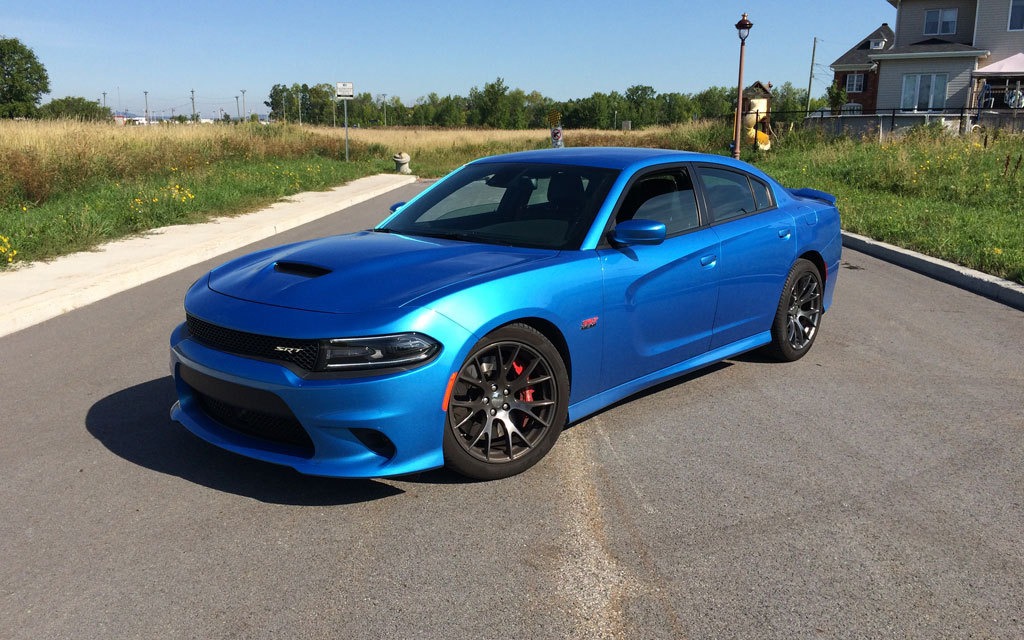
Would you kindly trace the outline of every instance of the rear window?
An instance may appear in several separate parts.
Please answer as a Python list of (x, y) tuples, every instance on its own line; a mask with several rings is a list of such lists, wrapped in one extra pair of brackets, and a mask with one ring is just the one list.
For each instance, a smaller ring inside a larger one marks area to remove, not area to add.
[(774, 206), (770, 188), (765, 182), (741, 172), (709, 167), (700, 167), (699, 174), (703, 187), (705, 200), (714, 221), (722, 221), (738, 217)]

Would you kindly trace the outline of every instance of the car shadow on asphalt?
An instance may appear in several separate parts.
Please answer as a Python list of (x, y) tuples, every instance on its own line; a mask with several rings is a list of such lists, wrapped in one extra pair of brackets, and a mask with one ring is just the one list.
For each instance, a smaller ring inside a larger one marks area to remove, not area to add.
[(169, 417), (169, 409), (177, 399), (172, 377), (167, 376), (128, 388), (99, 400), (90, 409), (86, 417), (86, 429), (113, 453), (135, 464), (158, 472), (180, 477), (196, 484), (274, 504), (317, 506), (340, 505), (378, 500), (403, 493), (400, 488), (375, 480), (325, 478), (303, 475), (289, 468), (249, 459), (217, 448), (199, 439)]

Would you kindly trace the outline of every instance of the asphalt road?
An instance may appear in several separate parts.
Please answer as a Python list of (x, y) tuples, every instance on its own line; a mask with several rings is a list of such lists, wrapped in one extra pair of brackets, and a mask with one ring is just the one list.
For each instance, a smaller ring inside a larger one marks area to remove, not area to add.
[[(798, 363), (778, 364), (750, 354), (632, 399), (568, 429), (547, 459), (522, 476), (491, 483), (468, 483), (442, 470), (395, 480), (353, 481), (313, 478), (223, 452), (198, 440), (167, 417), (174, 394), (167, 368), (167, 335), (182, 316), (181, 299), (186, 287), (213, 263), (198, 265), (1, 339), (0, 348), (0, 638), (916, 638), (1024, 638), (1024, 313), (847, 250), (833, 308), (811, 353)], [(286, 233), (264, 244), (366, 227), (415, 186)]]

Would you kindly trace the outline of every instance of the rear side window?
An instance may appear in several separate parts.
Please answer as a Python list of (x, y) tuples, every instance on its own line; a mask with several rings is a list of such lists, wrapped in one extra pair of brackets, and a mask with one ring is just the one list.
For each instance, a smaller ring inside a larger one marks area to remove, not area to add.
[(705, 199), (714, 221), (727, 220), (772, 207), (774, 205), (768, 185), (761, 180), (740, 172), (717, 168), (703, 167), (698, 170), (703, 187)]
[(755, 178), (749, 177), (750, 183), (758, 210), (766, 209), (772, 207), (773, 203), (770, 190), (765, 183)]

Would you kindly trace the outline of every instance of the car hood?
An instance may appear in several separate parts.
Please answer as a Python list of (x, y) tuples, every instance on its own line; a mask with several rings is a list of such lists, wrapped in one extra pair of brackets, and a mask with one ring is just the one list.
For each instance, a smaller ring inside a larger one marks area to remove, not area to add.
[(289, 308), (331, 313), (355, 313), (372, 310), (401, 307), (432, 292), (460, 282), (473, 281), (486, 274), (496, 275), (507, 270), (516, 270), (529, 263), (556, 255), (555, 251), (519, 248), (408, 236), (377, 232), (360, 232), (279, 247), (240, 258), (211, 271), (208, 285), (212, 290), (242, 300)]

